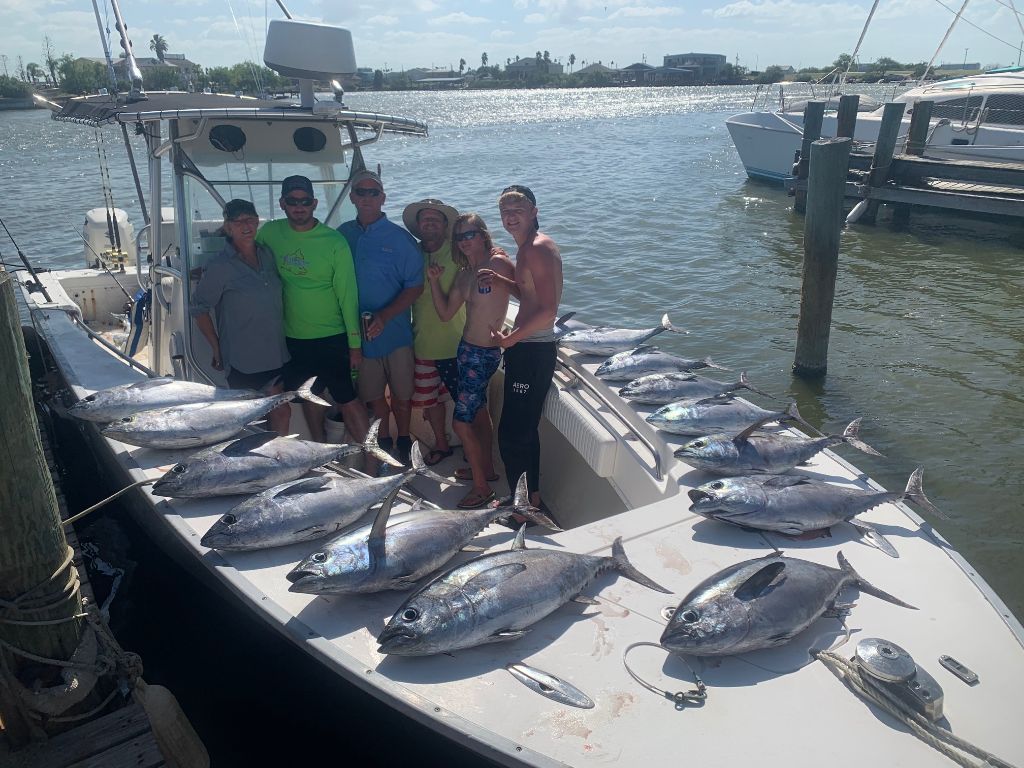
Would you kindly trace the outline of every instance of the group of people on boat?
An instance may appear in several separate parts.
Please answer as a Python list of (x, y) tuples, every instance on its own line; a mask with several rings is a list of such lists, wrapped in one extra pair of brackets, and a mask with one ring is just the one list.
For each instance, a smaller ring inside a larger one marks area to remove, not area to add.
[[(334, 230), (314, 217), (318, 202), (311, 179), (294, 175), (283, 180), (279, 204), (285, 218), (261, 223), (255, 206), (249, 200), (233, 199), (223, 206), (225, 249), (206, 264), (193, 295), (191, 313), (212, 350), (212, 368), (224, 372), (229, 387), (289, 392), (314, 375), (316, 395), (328, 392), (353, 440), (365, 440), (371, 418), (380, 420), (378, 443), (403, 463), (410, 463), (412, 409), (421, 408), (435, 440), (424, 461), (431, 466), (452, 455), (447, 426), (446, 396), (455, 400), (452, 427), (460, 439), (468, 466), (456, 470), (456, 476), (473, 484), (458, 506), (469, 509), (494, 503), (493, 425), (486, 405), (488, 384), (504, 357), (504, 403), (498, 429), (498, 445), (510, 490), (522, 473), (527, 474), (531, 505), (540, 507), (540, 418), (556, 362), (557, 344), (554, 326), (562, 291), (562, 262), (555, 241), (539, 231), (537, 200), (530, 188), (513, 184), (500, 192), (498, 206), (503, 226), (517, 244), (515, 262), (495, 243), (485, 221), (478, 213), (462, 213), (438, 199), (427, 198), (405, 207), (402, 228), (382, 211), (387, 198), (379, 174), (361, 169), (350, 179), (350, 195), (357, 217)], [(304, 400), (303, 411), (312, 439), (325, 442), (327, 408)], [(291, 412), (285, 404), (269, 414), (269, 428), (287, 435)], [(510, 296), (518, 298), (519, 308), (511, 330), (503, 330)], [(391, 438), (390, 419), (393, 414), (397, 435)]]

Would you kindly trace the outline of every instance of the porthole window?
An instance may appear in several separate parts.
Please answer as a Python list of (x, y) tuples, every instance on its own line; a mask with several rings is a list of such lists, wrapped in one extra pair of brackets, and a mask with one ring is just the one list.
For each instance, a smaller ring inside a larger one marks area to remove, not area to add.
[(318, 129), (309, 126), (299, 128), (293, 132), (293, 140), (295, 145), (300, 151), (307, 152), (319, 152), (326, 146), (327, 140), (325, 134)]
[(224, 124), (215, 126), (209, 131), (209, 140), (212, 146), (220, 151), (232, 153), (239, 151), (244, 147), (247, 139), (246, 135), (242, 129), (237, 126)]

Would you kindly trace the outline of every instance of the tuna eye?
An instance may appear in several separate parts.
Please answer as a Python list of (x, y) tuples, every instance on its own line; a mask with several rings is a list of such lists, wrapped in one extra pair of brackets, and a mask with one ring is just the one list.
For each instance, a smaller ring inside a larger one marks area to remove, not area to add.
[(132, 421), (132, 417), (123, 417), (121, 420), (122, 423), (129, 423)]
[(186, 466), (182, 464), (178, 464), (173, 467), (171, 471), (176, 474), (180, 474), (186, 472)]
[(310, 557), (314, 562), (321, 563), (325, 562), (327, 558), (325, 552), (316, 552)]
[(237, 518), (231, 514), (225, 514), (220, 521), (227, 526), (233, 525), (237, 522)]
[(419, 615), (419, 611), (414, 608), (407, 608), (401, 615), (402, 620), (409, 622), (415, 621)]
[(89, 395), (84, 398), (84, 401), (89, 402), (93, 402), (97, 399), (95, 395)]
[(687, 610), (680, 615), (682, 621), (689, 624), (694, 623), (699, 619), (698, 615), (695, 611), (691, 610)]
[(691, 443), (691, 446), (695, 448), (702, 448), (707, 444), (705, 440), (699, 439), (701, 440), (696, 440)]
[(716, 481), (712, 483), (711, 483), (710, 487), (713, 489), (718, 490), (724, 488), (724, 483), (720, 481)]

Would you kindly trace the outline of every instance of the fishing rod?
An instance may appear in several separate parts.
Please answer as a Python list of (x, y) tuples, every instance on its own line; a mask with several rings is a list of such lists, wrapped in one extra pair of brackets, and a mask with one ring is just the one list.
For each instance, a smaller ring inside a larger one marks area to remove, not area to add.
[[(47, 302), (53, 303), (53, 300), (41, 282), (35, 270), (27, 258), (22, 251), (1, 217), (0, 218), (0, 224), (13, 244), (19, 257), (27, 270), (35, 281), (35, 289), (38, 289), (43, 295)], [(29, 284), (30, 291), (33, 290), (32, 285)]]

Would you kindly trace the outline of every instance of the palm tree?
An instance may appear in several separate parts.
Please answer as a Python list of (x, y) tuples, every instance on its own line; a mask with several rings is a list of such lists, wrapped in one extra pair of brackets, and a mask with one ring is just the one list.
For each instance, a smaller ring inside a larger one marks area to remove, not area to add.
[(168, 49), (168, 45), (167, 42), (163, 36), (155, 33), (149, 43), (149, 49), (156, 53), (158, 59), (162, 64), (164, 61), (164, 55)]
[(37, 63), (28, 63), (25, 68), (25, 73), (30, 82), (34, 84), (39, 77), (46, 76), (44, 71)]
[(466, 61), (464, 58), (460, 58), (459, 72), (460, 76), (462, 75), (465, 69), (466, 65)]
[(543, 53), (543, 61), (547, 63), (551, 62), (550, 61), (550, 55), (549, 51), (545, 50)]
[(572, 69), (576, 61), (576, 57), (575, 56), (572, 52), (569, 56), (570, 74), (572, 71)]
[(482, 67), (486, 67), (488, 63), (488, 55), (485, 51), (481, 55), (481, 65)]

